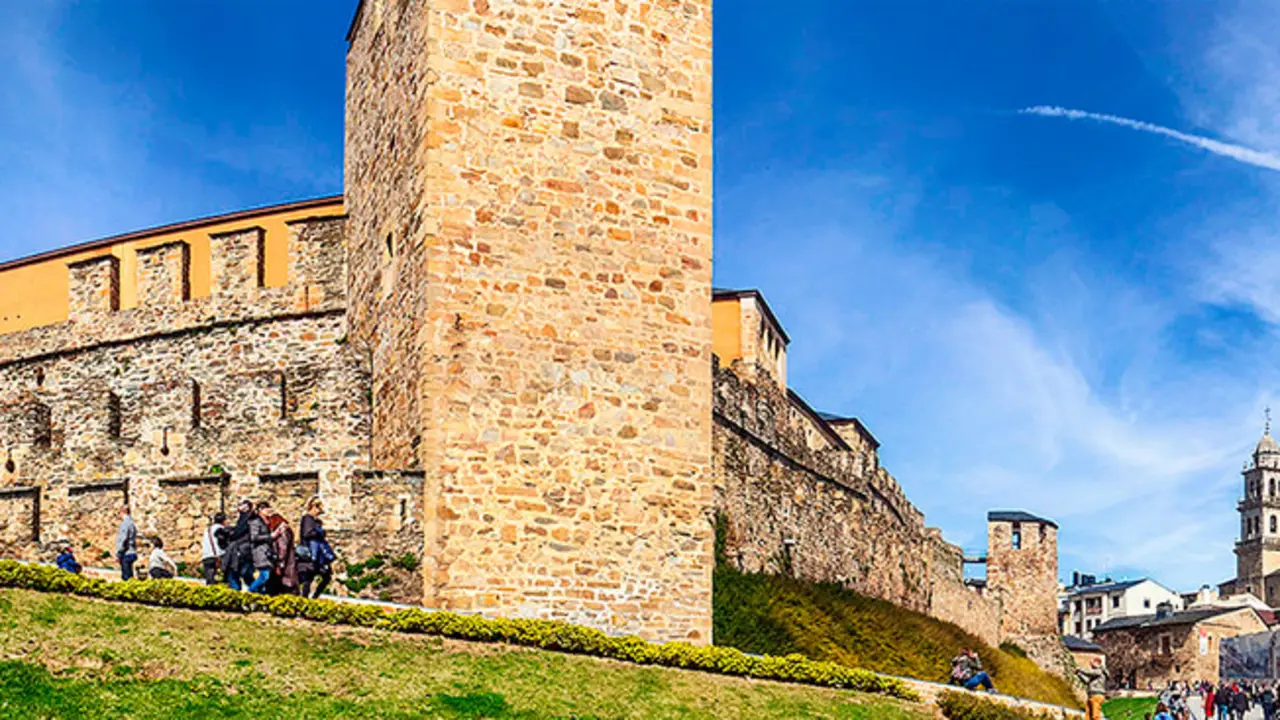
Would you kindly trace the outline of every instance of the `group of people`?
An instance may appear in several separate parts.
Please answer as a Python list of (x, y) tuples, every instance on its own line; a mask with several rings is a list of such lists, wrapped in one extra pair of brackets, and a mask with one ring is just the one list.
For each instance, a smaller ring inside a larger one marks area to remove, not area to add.
[(1215, 686), (1211, 683), (1204, 683), (1199, 692), (1203, 698), (1206, 718), (1217, 718), (1221, 720), (1242, 720), (1252, 707), (1261, 707), (1265, 720), (1272, 720), (1276, 719), (1277, 701), (1277, 694), (1274, 686), (1270, 683), (1246, 682), (1225, 682)]
[[(233, 589), (265, 594), (292, 594), (317, 598), (326, 590), (332, 578), (332, 566), (337, 557), (327, 539), (322, 519), (323, 505), (318, 497), (312, 497), (307, 503), (296, 535), (290, 523), (267, 502), (240, 501), (237, 506), (238, 515), (234, 524), (227, 526), (225, 513), (214, 514), (201, 540), (203, 579), (208, 586), (224, 582)], [(134, 580), (138, 553), (138, 529), (126, 504), (117, 533), (115, 549), (122, 580)], [(178, 566), (165, 551), (163, 539), (153, 535), (147, 540), (150, 550), (145, 577), (161, 580), (176, 577)], [(81, 566), (70, 547), (65, 545), (55, 561), (58, 567), (69, 572), (81, 573)]]

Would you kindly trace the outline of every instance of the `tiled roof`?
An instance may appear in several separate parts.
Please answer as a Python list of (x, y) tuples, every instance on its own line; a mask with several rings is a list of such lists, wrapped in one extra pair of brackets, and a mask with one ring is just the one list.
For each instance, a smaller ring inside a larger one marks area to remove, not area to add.
[(1199, 623), (1204, 620), (1221, 615), (1245, 609), (1253, 609), (1246, 606), (1238, 607), (1212, 607), (1176, 612), (1162, 618), (1158, 618), (1153, 614), (1123, 617), (1112, 619), (1094, 628), (1093, 633), (1106, 632), (1120, 629), (1165, 627)]
[(1147, 578), (1127, 581), (1111, 582), (1067, 588), (1066, 592), (1072, 596), (1077, 595), (1122, 591), (1147, 581)]
[(1068, 635), (1062, 638), (1063, 644), (1069, 650), (1079, 652), (1103, 652), (1103, 648), (1096, 644), (1088, 640), (1075, 636)]

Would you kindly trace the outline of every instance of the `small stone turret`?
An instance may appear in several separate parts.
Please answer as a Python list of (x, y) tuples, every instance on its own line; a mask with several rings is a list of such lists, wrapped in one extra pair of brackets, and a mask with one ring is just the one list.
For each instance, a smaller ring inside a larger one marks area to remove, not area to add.
[(1058, 570), (1057, 523), (1022, 511), (993, 511), (988, 514), (987, 592), (998, 598), (1003, 608), (1000, 635), (1001, 641), (1019, 645), (1042, 667), (1059, 670), (1061, 650), (1057, 614)]

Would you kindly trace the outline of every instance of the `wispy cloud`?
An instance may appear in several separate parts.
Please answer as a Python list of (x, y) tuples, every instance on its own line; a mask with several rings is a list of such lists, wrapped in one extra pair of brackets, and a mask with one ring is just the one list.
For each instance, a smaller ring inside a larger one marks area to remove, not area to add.
[(1179, 131), (1150, 123), (1118, 116), (1053, 106), (1042, 106), (1027, 107), (1018, 111), (1020, 114), (1076, 120), (1090, 120), (1125, 127), (1139, 131), (1168, 137), (1224, 157), (1236, 160), (1243, 163), (1267, 169), (1280, 171), (1280, 155), (1278, 155)]
[[(1026, 280), (1046, 296), (1016, 305), (1004, 301), (960, 254), (920, 239), (933, 236), (928, 190), (909, 178), (891, 177), (882, 187), (861, 185), (852, 173), (820, 173), (727, 182), (722, 195), (738, 212), (725, 213), (716, 267), (721, 283), (760, 285), (793, 338), (788, 360), (792, 385), (823, 409), (861, 415), (884, 444), (881, 458), (933, 524), (962, 546), (982, 546), (985, 510), (1008, 506), (1046, 514), (1063, 523), (1062, 569), (1149, 573), (1169, 585), (1190, 588), (1231, 576), (1237, 471), (1259, 429), (1266, 399), (1253, 375), (1214, 367), (1168, 367), (1177, 361), (1160, 345), (1175, 312), (1164, 307), (1168, 300), (1087, 265), (1088, 259), (1057, 256), (1021, 268)], [(1001, 236), (1009, 226), (1037, 236), (1023, 242), (1066, 243), (1073, 219), (1061, 211), (1050, 222), (1032, 223), (1033, 211), (998, 221), (990, 211), (980, 233)], [(987, 248), (959, 224), (945, 230), (955, 244)], [(998, 193), (975, 190), (974, 206), (989, 207)], [(758, 262), (760, 249), (773, 247), (770, 263)], [(787, 237), (785, 253), (776, 239)]]

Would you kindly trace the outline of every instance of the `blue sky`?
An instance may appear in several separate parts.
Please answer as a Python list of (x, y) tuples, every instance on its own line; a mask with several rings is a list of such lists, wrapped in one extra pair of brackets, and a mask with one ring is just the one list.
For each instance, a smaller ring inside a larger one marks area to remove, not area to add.
[[(1239, 476), (1280, 378), (1280, 225), (1278, 221), (1280, 125), (1280, 4), (1265, 2), (982, 2), (721, 0), (716, 9), (716, 282), (762, 289), (791, 335), (790, 383), (820, 409), (862, 416), (883, 443), (882, 458), (929, 520), (966, 547), (981, 547), (987, 508), (1020, 508), (1052, 517), (1062, 525), (1062, 568), (1120, 576), (1146, 574), (1183, 589), (1232, 576)], [(0, 257), (8, 258), (105, 235), (250, 206), (341, 192), (344, 37), (356, 1), (54, 3), (31, 0), (0, 4)], [(1079, 109), (1186, 132), (1184, 140), (1113, 120), (1017, 112), (1034, 105)]]

